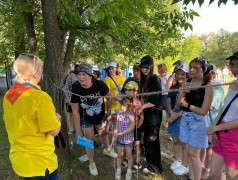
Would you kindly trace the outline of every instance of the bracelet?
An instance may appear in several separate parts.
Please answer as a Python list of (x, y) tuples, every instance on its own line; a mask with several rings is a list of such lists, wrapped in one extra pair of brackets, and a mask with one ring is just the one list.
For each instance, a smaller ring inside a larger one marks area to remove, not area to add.
[(190, 109), (190, 105), (192, 104), (188, 103), (187, 109), (191, 110)]

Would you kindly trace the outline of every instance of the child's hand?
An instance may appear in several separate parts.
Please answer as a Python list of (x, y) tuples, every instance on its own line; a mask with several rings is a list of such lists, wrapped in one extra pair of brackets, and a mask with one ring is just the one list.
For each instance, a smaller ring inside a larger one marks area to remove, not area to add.
[(167, 119), (168, 123), (173, 123), (173, 121), (177, 119), (176, 117), (176, 113), (175, 112), (171, 112), (170, 115), (171, 116)]
[(120, 133), (115, 133), (113, 137), (116, 141), (122, 134)]
[(182, 111), (179, 111), (181, 112), (175, 113), (175, 115), (176, 119), (177, 119), (182, 116)]

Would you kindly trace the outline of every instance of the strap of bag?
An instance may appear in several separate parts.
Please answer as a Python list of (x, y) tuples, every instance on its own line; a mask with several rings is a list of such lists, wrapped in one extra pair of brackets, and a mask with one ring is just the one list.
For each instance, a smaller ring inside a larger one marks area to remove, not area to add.
[[(230, 107), (233, 101), (238, 97), (238, 92), (230, 102), (222, 113), (216, 125), (219, 125), (226, 114)], [(226, 134), (228, 131), (229, 130), (225, 130)]]
[(120, 89), (114, 79), (109, 75), (109, 76), (115, 84), (118, 89)]

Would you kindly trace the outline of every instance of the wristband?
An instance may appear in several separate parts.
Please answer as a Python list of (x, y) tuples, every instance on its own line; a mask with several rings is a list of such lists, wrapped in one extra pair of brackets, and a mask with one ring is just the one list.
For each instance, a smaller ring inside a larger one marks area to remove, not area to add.
[(191, 110), (190, 109), (190, 103), (188, 103), (187, 109)]

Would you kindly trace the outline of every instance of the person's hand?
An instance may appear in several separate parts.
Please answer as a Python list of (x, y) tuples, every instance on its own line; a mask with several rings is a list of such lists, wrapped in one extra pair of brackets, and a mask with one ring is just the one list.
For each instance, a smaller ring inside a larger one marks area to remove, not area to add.
[(115, 133), (113, 137), (116, 141), (122, 134), (120, 133)]
[(142, 105), (137, 111), (137, 114), (141, 114), (141, 113), (144, 109)]
[(150, 135), (149, 140), (154, 141), (157, 139), (157, 136), (151, 136)]
[(180, 88), (184, 89), (183, 92), (185, 93), (189, 93), (191, 88), (192, 87), (191, 82), (187, 82)]
[(81, 130), (75, 133), (76, 137), (76, 141), (78, 138), (78, 136), (83, 137), (84, 137), (84, 136)]
[(209, 111), (211, 111), (215, 108), (212, 106), (211, 106), (210, 107)]
[(182, 111), (181, 111), (177, 113), (176, 114), (176, 118), (182, 117)]
[(215, 134), (216, 132), (216, 125), (212, 125), (208, 127), (207, 130), (207, 135)]
[(183, 107), (187, 107), (187, 103), (185, 97), (181, 99), (181, 105), (179, 106)]
[(167, 119), (168, 123), (172, 123), (176, 118), (177, 120), (176, 115), (176, 113), (175, 112), (171, 112), (170, 115), (171, 116)]
[(61, 117), (57, 112), (56, 115), (57, 119), (61, 122)]
[(111, 119), (111, 113), (107, 113), (106, 116), (107, 121), (110, 121)]

